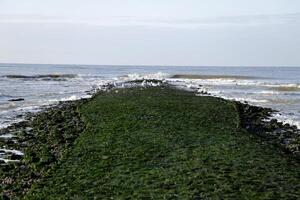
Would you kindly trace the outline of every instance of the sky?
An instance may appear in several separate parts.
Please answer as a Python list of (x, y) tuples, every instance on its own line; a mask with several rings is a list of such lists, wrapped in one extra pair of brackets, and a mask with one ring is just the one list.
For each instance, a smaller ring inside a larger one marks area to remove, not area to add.
[(300, 0), (294, 0), (53, 0), (49, 1), (33, 0), (0, 0), (0, 63), (32, 63), (55, 64), (88, 64), (111, 65), (169, 65), (184, 66), (188, 65), (199, 66), (300, 66)]

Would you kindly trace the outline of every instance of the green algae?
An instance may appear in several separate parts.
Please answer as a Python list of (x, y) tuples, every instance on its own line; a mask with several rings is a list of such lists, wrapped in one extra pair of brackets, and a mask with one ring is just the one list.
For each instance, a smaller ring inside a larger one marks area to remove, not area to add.
[(79, 116), (76, 110), (78, 105), (79, 105), (84, 101), (79, 101), (75, 102), (71, 102), (63, 103), (54, 108), (51, 108), (38, 114), (31, 119), (14, 125), (6, 131), (13, 131), (16, 137), (17, 143), (6, 143), (7, 148), (14, 148), (21, 149), (25, 154), (21, 161), (7, 164), (0, 165), (0, 192), (3, 196), (3, 198), (8, 198), (17, 199), (23, 196), (30, 188), (33, 183), (38, 181), (47, 174), (65, 158), (68, 154), (74, 141), (84, 129), (84, 125)]
[(38, 182), (33, 184), (25, 199), (296, 199), (300, 197), (300, 162), (285, 154), (262, 138), (248, 133), (240, 127), (239, 114), (235, 103), (212, 97), (196, 97), (192, 93), (172, 89), (167, 87), (146, 88), (148, 89), (136, 88), (115, 90), (97, 95), (88, 102), (78, 107), (78, 112), (85, 125), (85, 129), (68, 149), (69, 153), (65, 156)]

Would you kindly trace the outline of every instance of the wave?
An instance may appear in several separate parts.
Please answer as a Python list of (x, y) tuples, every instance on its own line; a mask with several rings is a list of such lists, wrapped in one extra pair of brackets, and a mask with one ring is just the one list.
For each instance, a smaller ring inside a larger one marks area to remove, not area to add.
[(266, 99), (258, 99), (252, 98), (248, 97), (250, 98), (236, 97), (221, 97), (225, 99), (238, 101), (246, 103), (267, 103), (270, 101)]
[(280, 94), (280, 92), (271, 90), (265, 90), (257, 92), (259, 94), (272, 94), (270, 95), (276, 94)]
[(0, 139), (9, 139), (17, 137), (16, 136), (12, 134), (3, 134), (5, 135), (0, 135)]
[(277, 91), (300, 91), (300, 83), (287, 83), (273, 82), (272, 84), (272, 80), (268, 81), (264, 78), (260, 77), (248, 76), (244, 76), (216, 75), (194, 75), (178, 74), (170, 77), (174, 81), (192, 81), (208, 85), (221, 85), (219, 86), (226, 85), (248, 86), (253, 86), (264, 87), (276, 90)]
[(16, 103), (12, 102), (8, 102), (10, 103), (0, 103), (0, 111), (10, 110), (18, 107)]
[(237, 80), (242, 79), (259, 79), (259, 77), (247, 76), (238, 76), (222, 75), (199, 75), (183, 74), (178, 74), (171, 76), (171, 78), (176, 79), (239, 79)]
[(73, 96), (67, 97), (60, 99), (60, 101), (72, 101), (77, 100), (82, 98), (86, 98), (91, 97), (87, 95), (85, 96), (80, 95), (82, 96), (71, 95)]
[(0, 149), (1, 152), (15, 154), (15, 155), (19, 155), (23, 156), (24, 154), (24, 153), (18, 150), (12, 150), (4, 149)]
[(78, 77), (78, 75), (74, 74), (40, 74), (36, 75), (6, 75), (2, 76), (3, 78), (14, 79), (22, 79), (27, 80), (27, 79), (31, 80), (34, 79), (51, 80), (59, 80), (70, 79)]
[(288, 114), (285, 113), (281, 114), (283, 113), (277, 114), (279, 113), (274, 113), (272, 116), (272, 118), (274, 118), (281, 122), (296, 126), (296, 127), (300, 128), (300, 118), (298, 117), (299, 118), (295, 117), (292, 117)]
[(130, 81), (141, 80), (162, 80), (170, 77), (170, 75), (166, 73), (158, 72), (159, 73), (147, 74), (136, 74), (138, 73), (129, 74), (122, 76), (119, 77), (120, 80)]
[(300, 93), (300, 85), (298, 84), (291, 84), (287, 85), (280, 85), (275, 87), (271, 87), (272, 90), (275, 90), (281, 92), (297, 92), (299, 91)]
[(1, 93), (0, 94), (0, 98), (12, 98), (13, 96)]

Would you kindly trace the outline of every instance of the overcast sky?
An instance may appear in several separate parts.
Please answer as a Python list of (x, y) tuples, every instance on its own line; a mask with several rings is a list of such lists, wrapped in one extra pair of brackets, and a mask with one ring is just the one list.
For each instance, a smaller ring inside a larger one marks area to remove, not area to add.
[(85, 64), (162, 65), (233, 66), (300, 66), (300, 0), (294, 0), (53, 0), (49, 1), (35, 0), (0, 0), (0, 63), (38, 63)]

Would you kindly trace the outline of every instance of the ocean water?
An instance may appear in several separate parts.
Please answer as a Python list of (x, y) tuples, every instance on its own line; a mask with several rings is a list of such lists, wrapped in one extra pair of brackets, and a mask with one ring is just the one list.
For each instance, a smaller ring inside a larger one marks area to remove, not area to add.
[[(5, 127), (14, 122), (21, 121), (27, 112), (36, 112), (40, 110), (45, 106), (52, 105), (60, 101), (71, 100), (89, 97), (88, 91), (97, 88), (106, 83), (116, 83), (121, 85), (124, 81), (147, 78), (154, 78), (163, 79), (170, 83), (179, 87), (194, 90), (205, 90), (215, 96), (247, 102), (251, 104), (265, 107), (269, 107), (279, 111), (274, 117), (282, 121), (296, 125), (300, 128), (300, 68), (294, 67), (186, 67), (164, 66), (96, 66), (74, 65), (50, 65), (8, 64), (0, 64), (0, 128)], [(25, 99), (22, 101), (11, 101), (17, 99)]]

